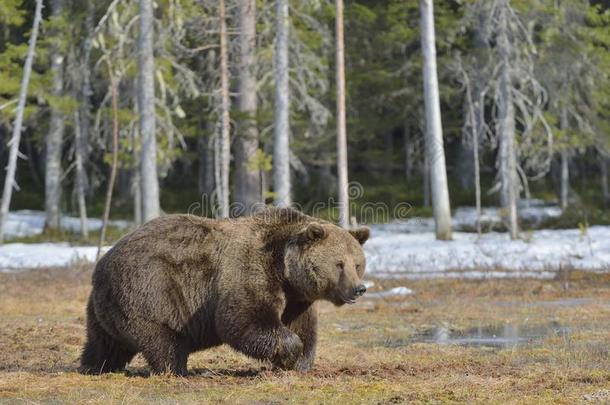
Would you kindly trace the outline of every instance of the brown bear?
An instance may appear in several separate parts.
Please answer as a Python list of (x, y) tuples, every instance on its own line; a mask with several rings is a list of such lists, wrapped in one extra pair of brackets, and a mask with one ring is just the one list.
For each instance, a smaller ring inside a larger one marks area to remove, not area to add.
[(168, 215), (151, 221), (123, 238), (99, 260), (93, 274), (93, 287), (87, 307), (87, 340), (82, 354), (80, 372), (95, 374), (122, 370), (137, 353), (141, 352), (154, 373), (168, 372), (179, 375), (187, 374), (187, 357), (191, 352), (225, 344), (253, 358), (270, 361), (278, 368), (306, 371), (312, 367), (315, 357), (317, 333), (316, 300), (328, 300), (336, 305), (351, 304), (367, 290), (361, 281), (366, 266), (362, 246), (369, 237), (368, 227), (347, 231), (328, 222), (310, 217), (292, 209), (265, 209), (250, 218), (215, 220), (188, 215)]

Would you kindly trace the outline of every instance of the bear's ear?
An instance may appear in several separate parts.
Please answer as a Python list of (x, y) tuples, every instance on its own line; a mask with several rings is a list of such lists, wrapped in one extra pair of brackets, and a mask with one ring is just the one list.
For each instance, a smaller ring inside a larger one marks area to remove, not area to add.
[(321, 240), (326, 238), (328, 234), (326, 230), (320, 224), (314, 223), (310, 223), (301, 233), (302, 239), (307, 242), (311, 242)]
[(360, 228), (349, 230), (349, 233), (362, 245), (369, 239), (370, 235), (370, 229), (367, 227), (360, 227)]

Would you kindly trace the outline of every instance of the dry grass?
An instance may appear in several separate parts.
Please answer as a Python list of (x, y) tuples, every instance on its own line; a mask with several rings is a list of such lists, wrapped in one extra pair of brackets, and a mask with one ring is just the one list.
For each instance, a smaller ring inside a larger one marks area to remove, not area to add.
[[(89, 288), (90, 268), (79, 267), (65, 270), (53, 269), (16, 274), (0, 274), (0, 403), (279, 403), (393, 404), (398, 403), (551, 403), (610, 402), (610, 359), (608, 354), (610, 313), (610, 276), (572, 273), (567, 291), (566, 282), (522, 280), (471, 282), (459, 281), (377, 282), (387, 287), (406, 284), (417, 292), (415, 296), (386, 300), (366, 300), (354, 306), (339, 308), (322, 305), (319, 353), (315, 369), (309, 374), (270, 371), (269, 366), (248, 359), (224, 347), (192, 355), (189, 360), (190, 377), (149, 376), (144, 361), (139, 357), (130, 365), (128, 373), (97, 376), (81, 376), (75, 372), (81, 346), (84, 340), (84, 307)], [(416, 337), (442, 325), (447, 331), (464, 331), (508, 324), (548, 332), (546, 336), (503, 348), (444, 345), (431, 342), (416, 342)], [(556, 333), (550, 326), (569, 326), (569, 333)]]

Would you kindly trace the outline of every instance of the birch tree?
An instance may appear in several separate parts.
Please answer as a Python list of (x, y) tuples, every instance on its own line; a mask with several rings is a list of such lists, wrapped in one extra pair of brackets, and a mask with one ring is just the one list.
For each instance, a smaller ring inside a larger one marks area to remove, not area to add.
[[(49, 131), (45, 139), (45, 228), (50, 229), (60, 229), (60, 210), (62, 169), (61, 165), (63, 140), (65, 128), (65, 117), (59, 104), (64, 92), (64, 56), (61, 44), (61, 32), (57, 27), (53, 31), (54, 35), (51, 55), (52, 95)], [(58, 24), (61, 20), (64, 9), (63, 0), (51, 0), (51, 13), (53, 22)]]
[(290, 109), (288, 48), (289, 32), (289, 11), (288, 0), (276, 0), (276, 30), (274, 62), (275, 88), (274, 142), (273, 147), (273, 182), (275, 195), (274, 204), (278, 206), (289, 206), (291, 202), (290, 153), (290, 125), (289, 121)]
[(347, 145), (346, 122), (345, 99), (344, 33), (343, 10), (343, 0), (336, 0), (336, 74), (337, 102), (337, 161), (338, 183), (339, 224), (344, 228), (348, 228), (350, 223), (349, 204), (348, 181)]
[(22, 130), (25, 107), (28, 89), (39, 31), (40, 24), (42, 19), (42, 14), (43, 0), (36, 0), (33, 24), (29, 42), (28, 50), (23, 69), (23, 74), (16, 108), (16, 112), (11, 139), (9, 143), (10, 147), (8, 162), (6, 172), (0, 209), (0, 244), (4, 239), (4, 226), (9, 210), (13, 188), (17, 186), (15, 180), (16, 169)]
[(257, 109), (256, 49), (256, 0), (244, 0), (239, 2), (239, 49), (238, 84), (239, 102), (238, 107), (241, 114), (235, 146), (235, 202), (242, 204), (244, 208), (244, 214), (251, 214), (254, 204), (261, 202), (261, 185), (259, 165), (255, 160), (259, 146), (257, 123), (256, 119)]
[(500, 59), (500, 73), (497, 97), (497, 125), (499, 137), (499, 169), (501, 185), (501, 205), (508, 213), (508, 222), (511, 239), (516, 239), (518, 235), (517, 208), (518, 183), (516, 157), (515, 132), (515, 116), (512, 86), (511, 44), (509, 40), (508, 25), (508, 0), (500, 0), (500, 9), (498, 17), (498, 41), (497, 45)]
[(79, 113), (76, 111), (74, 118), (74, 131), (75, 167), (76, 173), (75, 188), (79, 212), (81, 235), (84, 239), (88, 239), (88, 227), (85, 190), (86, 188), (86, 174), (84, 160), (85, 160), (87, 144), (83, 134), (83, 129)]
[(426, 152), (430, 173), (433, 210), (435, 220), (436, 238), (440, 240), (448, 240), (452, 239), (450, 205), (444, 153), (438, 84), (436, 64), (436, 53), (434, 23), (433, 6), (432, 0), (420, 0), (421, 28), (421, 44), (423, 55), (424, 99), (426, 119)]
[(219, 202), (219, 213), (221, 218), (229, 218), (229, 180), (230, 158), (230, 106), (229, 83), (228, 53), (226, 21), (224, 0), (220, 0), (219, 7), (220, 41), (220, 68), (221, 86), (220, 93), (221, 101), (220, 124), (220, 137), (217, 138), (217, 153), (216, 157), (219, 173), (219, 177), (217, 181), (217, 191)]
[(139, 0), (140, 32), (139, 31), (138, 50), (139, 63), (138, 88), (139, 126), (141, 138), (140, 169), (140, 186), (142, 202), (142, 220), (146, 222), (160, 215), (159, 182), (157, 172), (157, 151), (155, 105), (155, 88), (154, 39), (154, 29), (153, 0)]

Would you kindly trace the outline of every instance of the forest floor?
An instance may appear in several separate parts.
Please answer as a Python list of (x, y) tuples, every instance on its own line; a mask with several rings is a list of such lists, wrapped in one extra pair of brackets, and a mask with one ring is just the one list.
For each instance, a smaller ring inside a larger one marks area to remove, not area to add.
[(383, 299), (365, 299), (355, 305), (338, 308), (328, 304), (321, 305), (320, 343), (316, 365), (309, 374), (272, 371), (268, 365), (251, 360), (224, 347), (194, 354), (189, 359), (190, 375), (186, 378), (149, 375), (144, 361), (138, 356), (124, 373), (95, 376), (82, 376), (75, 372), (85, 335), (85, 302), (90, 289), (91, 265), (61, 269), (47, 269), (0, 275), (0, 403), (143, 403), (245, 403), (386, 404), (409, 403), (606, 403), (610, 401), (610, 275), (572, 272), (559, 280), (532, 280), (522, 279), (475, 281), (444, 280), (390, 281), (376, 280), (375, 290), (407, 285), (415, 291), (413, 295)]

